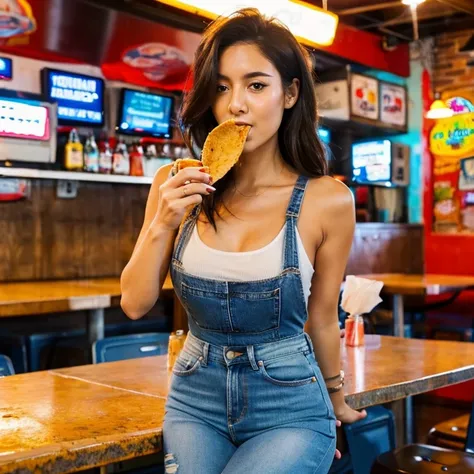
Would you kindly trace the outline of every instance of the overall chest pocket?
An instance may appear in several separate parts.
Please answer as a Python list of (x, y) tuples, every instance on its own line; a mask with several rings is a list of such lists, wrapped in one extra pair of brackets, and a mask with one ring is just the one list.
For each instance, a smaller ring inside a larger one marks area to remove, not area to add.
[(281, 305), (280, 296), (280, 288), (276, 288), (268, 291), (246, 292), (240, 292), (234, 291), (230, 293), (229, 301), (230, 315), (232, 325), (234, 332), (245, 333), (260, 333), (265, 331), (278, 329), (280, 324), (280, 309)]
[(227, 305), (227, 294), (220, 292), (216, 292), (192, 287), (182, 282), (181, 289), (182, 302), (191, 317), (200, 328), (214, 331), (227, 332), (231, 331), (231, 327), (230, 322)]

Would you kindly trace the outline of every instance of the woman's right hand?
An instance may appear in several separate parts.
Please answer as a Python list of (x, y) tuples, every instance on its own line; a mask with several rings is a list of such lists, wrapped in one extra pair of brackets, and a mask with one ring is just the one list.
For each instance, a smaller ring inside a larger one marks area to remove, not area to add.
[(160, 227), (168, 231), (175, 231), (180, 225), (188, 207), (197, 205), (201, 203), (204, 196), (212, 194), (215, 190), (211, 185), (211, 176), (205, 172), (203, 168), (193, 167), (188, 167), (181, 170), (174, 176), (167, 179), (159, 188), (159, 193), (158, 206), (154, 220), (155, 227)]

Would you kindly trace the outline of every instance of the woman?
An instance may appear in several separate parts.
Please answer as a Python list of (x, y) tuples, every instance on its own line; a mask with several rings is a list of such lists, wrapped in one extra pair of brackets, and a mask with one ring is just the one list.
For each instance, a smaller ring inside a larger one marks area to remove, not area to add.
[[(351, 193), (343, 184), (327, 176), (324, 149), (317, 135), (316, 105), (309, 56), (285, 27), (260, 15), (257, 10), (247, 9), (212, 24), (206, 31), (196, 53), (193, 88), (185, 97), (181, 119), (189, 146), (202, 147), (207, 134), (218, 124), (229, 119), (252, 126), (239, 163), (214, 188), (204, 169), (188, 168), (169, 178), (170, 167), (163, 167), (156, 175), (149, 195), (144, 223), (132, 257), (122, 275), (122, 308), (133, 319), (139, 318), (154, 305), (170, 267), (174, 288), (187, 312), (190, 331), (184, 348), (174, 367), (164, 422), (165, 467), (167, 473), (189, 474), (236, 473), (327, 473), (334, 458), (336, 418), (348, 424), (366, 416), (350, 408), (344, 401), (340, 371), (340, 344), (337, 311), (338, 295), (354, 232), (354, 207)], [(177, 232), (189, 206), (193, 209)]]

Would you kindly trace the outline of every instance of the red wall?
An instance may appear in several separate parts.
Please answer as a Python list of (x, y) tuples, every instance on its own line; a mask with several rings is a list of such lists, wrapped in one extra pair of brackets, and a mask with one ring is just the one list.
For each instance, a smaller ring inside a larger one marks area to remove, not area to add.
[[(474, 275), (474, 236), (441, 235), (432, 233), (433, 207), (432, 156), (429, 150), (429, 134), (434, 122), (424, 119), (422, 143), (423, 151), (423, 178), (424, 208), (423, 212), (425, 227), (425, 272), (430, 273), (441, 274)], [(425, 70), (422, 79), (422, 90), (424, 111), (428, 110), (432, 100), (430, 74)], [(471, 313), (474, 317), (474, 300), (471, 300)]]

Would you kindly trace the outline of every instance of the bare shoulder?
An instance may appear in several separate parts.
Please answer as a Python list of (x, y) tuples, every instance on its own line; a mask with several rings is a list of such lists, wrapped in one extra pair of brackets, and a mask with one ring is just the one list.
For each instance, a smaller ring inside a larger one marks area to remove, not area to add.
[(354, 199), (351, 190), (342, 182), (328, 176), (322, 176), (324, 177), (310, 179), (307, 188), (307, 194), (306, 198), (315, 204), (314, 208), (323, 213), (344, 212), (350, 211), (354, 209)]
[(352, 225), (355, 218), (355, 213), (354, 198), (352, 192), (345, 184), (340, 181), (328, 176), (324, 176), (319, 178), (314, 178), (309, 181), (307, 189), (307, 196), (304, 198), (312, 203), (309, 209), (313, 209), (314, 217), (318, 218), (323, 226), (327, 228), (334, 225), (339, 226)]

